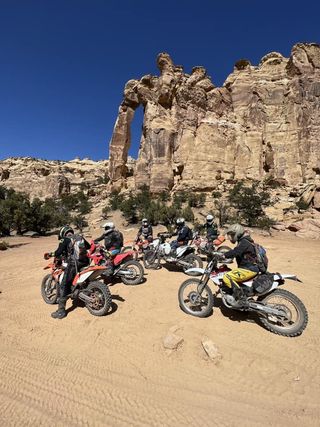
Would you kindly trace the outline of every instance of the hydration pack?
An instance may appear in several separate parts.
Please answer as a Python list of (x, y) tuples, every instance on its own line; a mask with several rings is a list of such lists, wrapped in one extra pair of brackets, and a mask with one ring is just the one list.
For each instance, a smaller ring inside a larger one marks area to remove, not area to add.
[(256, 263), (259, 269), (260, 274), (261, 273), (265, 273), (267, 272), (268, 264), (268, 259), (265, 248), (262, 246), (256, 243), (252, 243), (255, 249), (256, 255)]
[(70, 255), (77, 261), (79, 261), (79, 259), (84, 258), (87, 254), (87, 252), (84, 238), (80, 235), (73, 235), (69, 237), (71, 241), (70, 247), (69, 252), (70, 250)]

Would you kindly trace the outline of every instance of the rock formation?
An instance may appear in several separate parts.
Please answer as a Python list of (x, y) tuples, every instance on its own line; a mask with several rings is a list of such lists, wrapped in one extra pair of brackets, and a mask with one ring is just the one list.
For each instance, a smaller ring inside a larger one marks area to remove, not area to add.
[(94, 188), (106, 181), (108, 161), (103, 161), (97, 162), (87, 159), (82, 160), (76, 159), (68, 162), (62, 161), (52, 161), (29, 158), (10, 158), (0, 161), (0, 184), (28, 194), (33, 198), (36, 197), (43, 199), (47, 197), (56, 197), (86, 188), (94, 192)]
[(223, 87), (215, 87), (203, 67), (194, 67), (190, 75), (183, 72), (183, 67), (175, 65), (167, 53), (159, 54), (157, 60), (160, 76), (145, 75), (139, 80), (131, 80), (126, 84), (123, 98), (110, 144), (109, 174), (113, 185), (119, 187), (124, 185), (127, 174), (126, 163), (130, 140), (130, 125), (137, 107), (142, 104), (144, 111), (143, 129), (138, 157), (134, 173), (135, 189), (146, 183), (153, 192), (184, 189), (203, 191), (215, 189), (239, 179), (271, 179), (288, 188), (310, 183), (316, 188), (320, 188), (320, 46), (316, 44), (299, 44), (293, 47), (290, 58), (285, 58), (279, 53), (273, 52), (263, 57), (258, 66), (252, 66), (248, 60), (240, 60), (235, 64), (234, 71), (226, 80)]

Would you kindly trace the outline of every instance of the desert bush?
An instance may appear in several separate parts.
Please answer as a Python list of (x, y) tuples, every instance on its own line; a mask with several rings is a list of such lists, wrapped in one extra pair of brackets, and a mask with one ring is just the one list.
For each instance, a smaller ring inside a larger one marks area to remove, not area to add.
[(256, 226), (258, 220), (265, 217), (265, 214), (263, 208), (271, 205), (271, 200), (269, 191), (264, 188), (261, 188), (259, 181), (253, 181), (250, 185), (246, 185), (243, 181), (238, 181), (229, 192), (228, 197), (229, 204), (238, 210), (240, 221), (242, 221), (249, 226)]
[(72, 217), (71, 221), (78, 230), (82, 233), (83, 229), (84, 228), (88, 226), (88, 222), (87, 221), (83, 215), (76, 215)]
[(3, 251), (8, 249), (9, 248), (9, 244), (5, 241), (0, 241), (0, 250), (1, 250)]

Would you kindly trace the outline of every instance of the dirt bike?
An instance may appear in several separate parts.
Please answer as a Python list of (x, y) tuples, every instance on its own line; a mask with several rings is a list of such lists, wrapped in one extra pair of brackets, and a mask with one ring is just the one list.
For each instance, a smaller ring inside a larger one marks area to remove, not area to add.
[(136, 285), (142, 282), (144, 274), (144, 270), (141, 264), (134, 258), (135, 256), (134, 251), (128, 251), (122, 254), (121, 252), (111, 259), (109, 255), (107, 250), (102, 246), (91, 241), (91, 246), (88, 252), (88, 257), (93, 260), (94, 264), (100, 266), (106, 266), (111, 274), (109, 274), (109, 280), (113, 277), (120, 278), (123, 283), (127, 285)]
[[(170, 264), (174, 264), (182, 267), (183, 271), (185, 272), (193, 267), (203, 268), (203, 262), (201, 258), (194, 253), (194, 249), (190, 245), (186, 245), (178, 247), (174, 254), (170, 245), (166, 240), (167, 238), (171, 237), (171, 233), (158, 233), (158, 238), (153, 240), (154, 241), (150, 244), (150, 248), (144, 253), (143, 260), (145, 268), (158, 268), (160, 264), (161, 259)], [(194, 273), (190, 272), (190, 276)]]
[[(102, 316), (108, 313), (111, 306), (112, 298), (108, 285), (103, 282), (103, 275), (107, 268), (104, 266), (87, 266), (79, 271), (76, 275), (73, 281), (70, 297), (74, 300), (78, 299), (84, 302), (86, 307), (91, 314), (97, 316)], [(42, 280), (41, 289), (41, 293), (44, 300), (47, 304), (56, 304), (59, 297), (59, 290), (67, 264), (56, 258), (43, 269), (51, 268), (51, 273), (46, 275)]]
[(121, 249), (121, 253), (124, 253), (132, 251), (132, 255), (134, 259), (138, 260), (150, 247), (150, 243), (152, 243), (152, 241), (146, 239), (144, 240), (134, 240), (131, 246), (129, 243), (125, 243), (124, 247)]
[(224, 236), (218, 236), (218, 238), (212, 241), (212, 243), (208, 241), (207, 237), (202, 237), (199, 232), (194, 232), (192, 241), (191, 241), (190, 245), (195, 247), (198, 254), (210, 256), (210, 255), (213, 251), (217, 251), (223, 253), (224, 253), (232, 249), (231, 247), (222, 244), (225, 240)]
[(257, 313), (262, 324), (269, 331), (283, 336), (294, 337), (300, 335), (306, 327), (308, 322), (308, 314), (304, 305), (301, 300), (289, 291), (277, 287), (284, 285), (286, 279), (302, 282), (296, 276), (291, 274), (267, 273), (267, 280), (262, 281), (263, 275), (258, 275), (255, 279), (240, 283), (240, 287), (242, 294), (241, 298), (237, 299), (230, 293), (230, 289), (224, 284), (222, 279), (224, 274), (230, 270), (226, 264), (218, 265), (220, 259), (222, 262), (221, 254), (214, 252), (211, 260), (205, 269), (196, 268), (191, 270), (202, 277), (199, 279), (194, 278), (184, 281), (181, 285), (178, 292), (178, 298), (181, 309), (188, 314), (198, 317), (207, 317), (212, 311), (214, 302), (214, 298), (208, 283), (210, 279), (218, 288), (215, 296), (220, 293), (224, 306), (230, 309)]

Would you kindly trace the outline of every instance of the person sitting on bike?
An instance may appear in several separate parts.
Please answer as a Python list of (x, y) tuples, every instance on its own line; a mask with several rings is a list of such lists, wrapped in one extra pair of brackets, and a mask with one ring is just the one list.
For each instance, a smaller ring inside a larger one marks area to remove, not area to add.
[(177, 236), (177, 239), (173, 241), (170, 243), (171, 247), (171, 253), (174, 254), (176, 253), (176, 249), (181, 246), (187, 245), (189, 241), (191, 238), (192, 232), (190, 228), (185, 224), (185, 219), (183, 218), (177, 218), (176, 223), (176, 228), (175, 232), (170, 235), (173, 236)]
[(217, 239), (218, 235), (218, 227), (216, 223), (215, 224), (213, 215), (209, 214), (206, 217), (206, 221), (204, 225), (203, 223), (202, 229), (203, 227), (206, 231), (206, 237), (208, 241), (209, 242), (213, 242), (213, 240)]
[(153, 230), (151, 224), (149, 224), (149, 221), (145, 218), (143, 218), (141, 227), (140, 227), (136, 238), (136, 242), (138, 242), (140, 240), (147, 240), (150, 242), (154, 241), (153, 240)]
[(75, 235), (74, 230), (69, 226), (63, 226), (59, 232), (58, 239), (60, 240), (58, 248), (53, 253), (44, 253), (44, 258), (47, 259), (54, 256), (56, 258), (64, 257), (67, 263), (67, 264), (61, 284), (59, 294), (58, 309), (50, 315), (57, 319), (61, 319), (67, 316), (66, 307), (68, 296), (71, 292), (71, 288), (73, 280), (79, 270), (85, 266), (89, 265), (90, 261), (87, 255), (87, 251), (90, 247), (90, 245), (81, 235)]
[(259, 269), (256, 263), (256, 252), (253, 239), (247, 234), (245, 232), (244, 228), (239, 224), (234, 224), (229, 227), (226, 233), (227, 236), (232, 243), (237, 243), (236, 247), (233, 249), (224, 253), (224, 258), (229, 259), (236, 258), (238, 268), (232, 270), (224, 274), (223, 279), (224, 284), (229, 288), (233, 290), (233, 296), (238, 300), (242, 298), (243, 294), (241, 288), (239, 287), (239, 283), (249, 280), (256, 276), (259, 272)]
[(117, 254), (121, 252), (121, 249), (123, 245), (123, 234), (119, 230), (115, 229), (115, 226), (113, 222), (107, 222), (101, 227), (104, 228), (104, 233), (99, 237), (94, 240), (94, 244), (104, 240), (104, 244), (105, 248), (108, 252), (110, 259), (109, 271), (109, 275), (112, 275), (113, 271), (113, 264), (112, 260)]
[(103, 240), (104, 240), (104, 245), (106, 250), (109, 251), (112, 256), (119, 254), (123, 245), (123, 236), (121, 232), (115, 228), (115, 226), (113, 222), (107, 222), (101, 227), (104, 228), (104, 233), (99, 237), (95, 239), (94, 238), (94, 243), (97, 243)]

